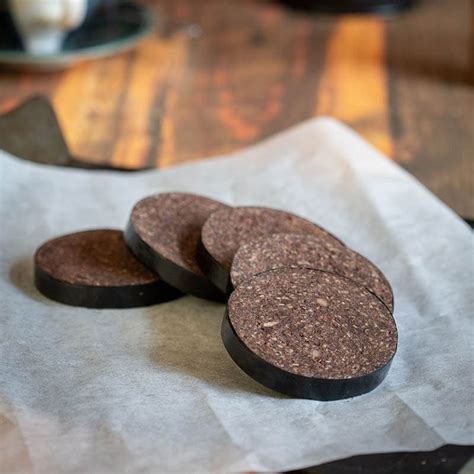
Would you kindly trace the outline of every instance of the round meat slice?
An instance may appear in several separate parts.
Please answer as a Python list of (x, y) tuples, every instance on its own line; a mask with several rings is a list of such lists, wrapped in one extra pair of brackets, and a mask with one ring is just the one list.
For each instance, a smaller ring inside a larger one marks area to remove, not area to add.
[(346, 278), (329, 272), (302, 268), (285, 268), (265, 272), (250, 278), (237, 287), (230, 297), (222, 328), (222, 335), (225, 346), (231, 357), (244, 372), (265, 386), (293, 397), (323, 400), (333, 400), (351, 397), (368, 392), (380, 384), (386, 375), (397, 348), (397, 330), (392, 314), (380, 300), (365, 288)]
[(300, 234), (273, 234), (273, 235), (257, 238), (241, 246), (235, 255), (231, 268), (231, 283), (234, 288), (238, 285), (252, 276), (265, 271), (285, 267), (305, 267), (332, 272), (346, 277), (364, 286), (382, 300), (391, 311), (393, 311), (393, 294), (389, 283), (380, 270), (370, 261), (358, 253), (354, 251), (320, 235)]
[(158, 273), (163, 280), (183, 292), (199, 297), (219, 301), (225, 301), (225, 295), (210, 282), (200, 269), (196, 259), (196, 253), (203, 224), (212, 213), (220, 209), (226, 209), (228, 206), (220, 202), (201, 196), (191, 194), (174, 192), (154, 195), (139, 201), (133, 208), (125, 234), (125, 241), (138, 259), (151, 269)]
[(234, 256), (240, 246), (258, 237), (266, 236), (277, 233), (293, 233), (317, 235), (332, 242), (334, 246), (345, 246), (342, 242), (323, 228), (303, 218), (284, 211), (261, 207), (239, 207), (218, 210), (211, 215), (202, 228), (201, 241), (198, 252), (198, 261), (203, 271), (214, 284), (223, 291), (229, 292), (231, 288), (230, 269)]
[(179, 297), (181, 293), (165, 283), (134, 257), (125, 244), (122, 231), (109, 229), (98, 229), (70, 234), (46, 242), (36, 252), (34, 258), (35, 285), (40, 292), (51, 299), (70, 305), (94, 308), (125, 308), (145, 306), (168, 301)]

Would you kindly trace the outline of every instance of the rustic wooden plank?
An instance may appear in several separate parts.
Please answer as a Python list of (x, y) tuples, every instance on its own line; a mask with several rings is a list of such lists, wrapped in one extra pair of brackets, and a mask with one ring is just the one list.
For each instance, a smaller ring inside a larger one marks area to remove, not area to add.
[(452, 0), (448, 2), (434, 0), (424, 3), (398, 20), (387, 25), (387, 42), (391, 90), (391, 121), (395, 147), (395, 158), (459, 214), (474, 218), (474, 159), (474, 132), (473, 127), (474, 91), (469, 79), (470, 69), (470, 5), (468, 0)]
[(94, 161), (128, 167), (151, 165), (164, 167), (186, 161), (224, 153), (249, 145), (312, 116), (323, 114), (333, 115), (347, 123), (372, 143), (407, 168), (458, 212), (474, 218), (472, 158), (474, 151), (472, 127), (473, 92), (469, 48), (469, 1), (463, 0), (422, 2), (417, 9), (389, 22), (373, 16), (343, 16), (313, 15), (289, 10), (277, 2), (246, 0), (235, 2), (187, 0), (147, 0), (157, 11), (159, 23), (156, 33), (135, 51), (102, 61), (79, 65), (62, 73), (38, 75), (1, 71), (0, 76), (0, 111), (6, 111), (33, 93), (43, 93), (52, 97), (73, 152)]
[(385, 65), (385, 25), (382, 19), (369, 16), (346, 16), (339, 21), (328, 46), (327, 59), (319, 92), (316, 113), (335, 117), (347, 123), (383, 152), (391, 157), (393, 151), (388, 106), (388, 80)]
[[(156, 166), (157, 152), (157, 146), (161, 141), (165, 147), (170, 140), (166, 131), (166, 124), (165, 109), (173, 97), (168, 93), (171, 83), (175, 82), (182, 68), (184, 52), (184, 41), (179, 37), (167, 42), (153, 38), (145, 42), (134, 52), (133, 56), (129, 81), (125, 86), (123, 105), (117, 122), (117, 135), (113, 145), (113, 153), (111, 161), (115, 166), (130, 167), (138, 167), (150, 164)], [(172, 137), (170, 141), (174, 142), (176, 138)]]
[(53, 95), (53, 101), (60, 120), (63, 125), (66, 138), (73, 154), (87, 156), (93, 161), (111, 161), (113, 146), (118, 134), (117, 126), (120, 115), (125, 87), (129, 79), (131, 58), (133, 52), (98, 61), (89, 62), (70, 69), (64, 73), (58, 86)]
[(33, 94), (41, 94), (49, 96), (56, 86), (60, 79), (61, 75), (57, 73), (45, 73), (38, 75), (34, 75), (7, 69), (0, 69), (0, 113), (7, 112), (25, 100)]
[(197, 29), (199, 33), (188, 37), (187, 60), (179, 80), (171, 85), (168, 93), (171, 97), (166, 112), (166, 120), (163, 124), (169, 137), (178, 132), (179, 139), (172, 146), (163, 135), (158, 160), (161, 166), (227, 152), (254, 143), (262, 138), (312, 116), (318, 79), (325, 55), (315, 55), (315, 45), (323, 49), (328, 30), (332, 22), (326, 19), (319, 22), (320, 29), (312, 28), (310, 19), (305, 15), (288, 13), (278, 5), (270, 3), (254, 3), (206, 2), (206, 8), (192, 9), (181, 15), (181, 24)]

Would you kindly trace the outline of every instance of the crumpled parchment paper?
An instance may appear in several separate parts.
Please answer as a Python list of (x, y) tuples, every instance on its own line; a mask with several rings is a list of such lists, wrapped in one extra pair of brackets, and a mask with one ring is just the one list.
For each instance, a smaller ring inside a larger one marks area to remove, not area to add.
[[(357, 454), (388, 451), (433, 449), (445, 443), (473, 444), (473, 235), (465, 223), (415, 180), (342, 125), (330, 119), (316, 119), (296, 127), (258, 145), (228, 157), (157, 171), (128, 174), (61, 169), (22, 161), (0, 152), (1, 291), (0, 344), (0, 472), (91, 473), (194, 471), (282, 470), (308, 466)], [(32, 280), (32, 254), (43, 241), (62, 234), (97, 227), (124, 227), (133, 203), (148, 194), (165, 191), (184, 191), (204, 194), (232, 204), (266, 205), (295, 212), (322, 225), (378, 264), (390, 280), (395, 294), (395, 315), (399, 330), (399, 348), (387, 380), (372, 393), (350, 400), (327, 402), (290, 399), (267, 390), (241, 372), (226, 353), (219, 337), (224, 306), (188, 296), (156, 307), (120, 310), (97, 310), (69, 307), (46, 299), (35, 290)]]

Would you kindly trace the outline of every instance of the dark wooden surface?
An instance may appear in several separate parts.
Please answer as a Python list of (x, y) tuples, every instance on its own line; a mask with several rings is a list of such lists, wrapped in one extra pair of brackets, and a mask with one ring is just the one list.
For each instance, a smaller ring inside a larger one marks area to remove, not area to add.
[(64, 72), (39, 75), (0, 71), (0, 112), (5, 112), (33, 93), (44, 93), (52, 99), (73, 152), (92, 161), (133, 168), (148, 165), (163, 167), (190, 160), (222, 154), (246, 146), (308, 118), (325, 114), (335, 116), (351, 126), (382, 151), (404, 166), (458, 213), (474, 218), (473, 127), (474, 99), (472, 53), (472, 12), (469, 0), (424, 0), (415, 8), (396, 18), (388, 19), (372, 16), (333, 16), (292, 11), (275, 1), (237, 0), (149, 0), (159, 18), (155, 34), (134, 51), (107, 60), (82, 64)]
[(427, 452), (406, 452), (388, 453), (357, 456), (324, 464), (318, 466), (291, 472), (293, 474), (451, 474), (455, 473), (470, 474), (474, 473), (474, 463), (473, 459), (474, 451), (473, 446), (446, 445), (435, 450)]

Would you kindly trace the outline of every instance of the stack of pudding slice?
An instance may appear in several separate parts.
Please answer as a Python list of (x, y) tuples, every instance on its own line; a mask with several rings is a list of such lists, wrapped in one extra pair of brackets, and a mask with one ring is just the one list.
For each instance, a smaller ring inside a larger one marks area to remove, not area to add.
[(35, 258), (35, 279), (38, 289), (48, 297), (64, 303), (92, 307), (125, 307), (146, 305), (168, 301), (184, 293), (227, 304), (222, 326), (223, 342), (232, 359), (246, 374), (267, 387), (293, 397), (323, 400), (335, 400), (363, 394), (377, 387), (386, 376), (397, 348), (397, 330), (393, 315), (393, 293), (385, 276), (372, 262), (350, 248), (325, 229), (306, 219), (281, 210), (262, 207), (233, 207), (203, 196), (176, 192), (153, 195), (138, 202), (133, 208), (125, 231), (99, 230), (73, 234), (47, 242), (37, 252)]

